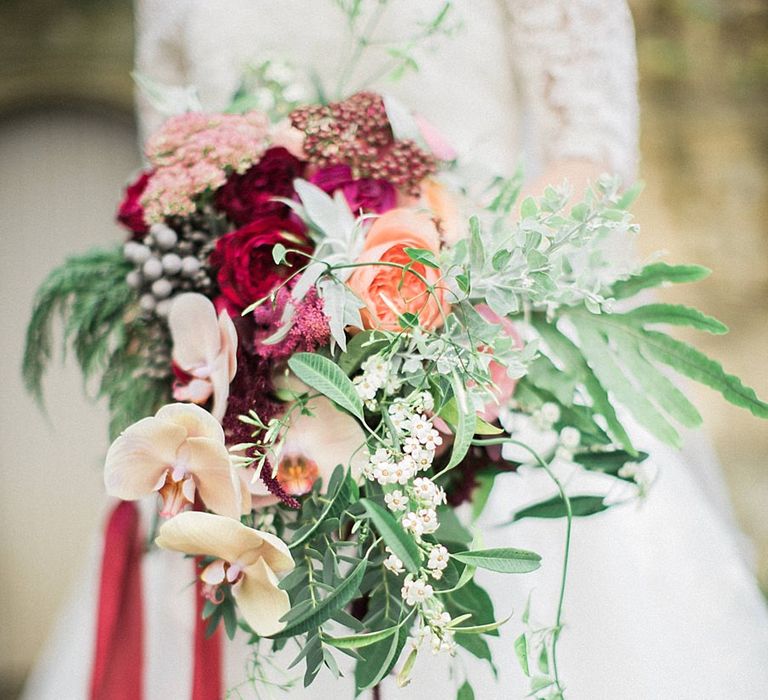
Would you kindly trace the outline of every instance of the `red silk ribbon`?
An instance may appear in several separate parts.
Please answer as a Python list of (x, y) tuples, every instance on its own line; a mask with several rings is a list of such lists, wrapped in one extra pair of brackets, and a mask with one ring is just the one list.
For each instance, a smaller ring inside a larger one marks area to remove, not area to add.
[(109, 517), (105, 531), (99, 599), (95, 654), (90, 690), (90, 700), (141, 700), (143, 693), (144, 650), (143, 645), (143, 614), (140, 567), (142, 552), (138, 509), (135, 503), (122, 501), (116, 505)]
[[(144, 696), (143, 680), (144, 676), (143, 607), (141, 584), (141, 559), (143, 552), (138, 508), (135, 503), (122, 501), (115, 506), (108, 519), (105, 531), (99, 597), (95, 652), (89, 696), (90, 700), (141, 700)], [(196, 592), (192, 700), (219, 700), (222, 696), (222, 661), (221, 632), (218, 628), (214, 635), (206, 637), (207, 621), (201, 618), (205, 599), (202, 594), (202, 583), (197, 575), (198, 559), (194, 561), (196, 581)]]
[(222, 653), (221, 626), (218, 627), (213, 635), (206, 637), (206, 630), (209, 622), (201, 617), (205, 602), (203, 594), (203, 583), (197, 574), (200, 561), (197, 557), (195, 563), (196, 585), (196, 611), (193, 676), (192, 700), (219, 700), (223, 696), (222, 689)]

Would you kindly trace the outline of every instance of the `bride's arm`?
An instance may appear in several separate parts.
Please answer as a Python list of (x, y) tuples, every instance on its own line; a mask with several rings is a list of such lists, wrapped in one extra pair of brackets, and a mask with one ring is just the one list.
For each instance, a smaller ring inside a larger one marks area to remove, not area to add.
[(631, 15), (625, 0), (504, 0), (509, 12), (510, 47), (525, 111), (525, 128), (526, 144), (539, 170), (529, 189), (534, 192), (546, 183), (560, 183), (566, 176), (575, 188), (581, 188), (603, 170), (619, 173), (626, 182), (634, 179), (638, 156), (638, 121), (637, 68), (634, 31)]

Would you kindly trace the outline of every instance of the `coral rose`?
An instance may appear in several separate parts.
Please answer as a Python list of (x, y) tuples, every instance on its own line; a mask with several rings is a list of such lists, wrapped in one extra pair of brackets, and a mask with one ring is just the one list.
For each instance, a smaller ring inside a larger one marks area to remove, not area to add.
[[(371, 263), (355, 269), (348, 281), (348, 285), (364, 304), (361, 314), (365, 328), (373, 328), (387, 330), (401, 330), (399, 318), (403, 313), (412, 313), (418, 316), (420, 325), (426, 329), (433, 329), (443, 324), (443, 315), (449, 311), (449, 306), (445, 298), (445, 289), (439, 282), (441, 275), (439, 270), (412, 260), (406, 252), (407, 248), (426, 249), (434, 254), (438, 253), (440, 242), (438, 231), (430, 218), (426, 215), (412, 210), (399, 208), (389, 211), (375, 221), (368, 233), (358, 263)], [(411, 264), (412, 273), (399, 267), (381, 265), (376, 263)], [(430, 294), (423, 280), (434, 288)]]

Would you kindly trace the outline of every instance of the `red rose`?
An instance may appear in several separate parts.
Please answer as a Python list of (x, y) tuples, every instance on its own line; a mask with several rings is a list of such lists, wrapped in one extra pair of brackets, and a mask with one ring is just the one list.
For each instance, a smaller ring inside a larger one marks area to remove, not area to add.
[(144, 220), (144, 210), (140, 203), (141, 198), (153, 171), (143, 171), (135, 181), (126, 187), (124, 198), (119, 207), (117, 213), (117, 219), (119, 222), (138, 236), (144, 236), (148, 231), (148, 226)]
[(217, 192), (217, 205), (232, 221), (241, 226), (261, 217), (272, 216), (286, 217), (291, 212), (287, 206), (273, 200), (274, 197), (290, 198), (294, 196), (293, 180), (303, 175), (304, 164), (282, 147), (273, 147), (266, 151), (260, 161), (241, 175), (235, 174)]
[[(276, 265), (272, 256), (272, 249), (278, 242), (290, 247), (311, 251), (304, 235), (304, 227), (300, 222), (273, 216), (256, 220), (242, 228), (220, 237), (210, 258), (211, 265), (218, 269), (217, 278), (221, 294), (216, 304), (218, 308), (226, 308), (232, 315), (236, 315), (249, 305), (268, 294), (291, 273), (291, 268), (285, 265)], [(292, 239), (299, 238), (303, 243), (298, 245)]]
[(311, 182), (329, 194), (341, 190), (353, 212), (357, 213), (361, 208), (364, 212), (381, 214), (395, 207), (397, 194), (393, 185), (384, 180), (369, 178), (353, 179), (350, 167), (345, 165), (332, 165), (318, 170), (311, 178)]

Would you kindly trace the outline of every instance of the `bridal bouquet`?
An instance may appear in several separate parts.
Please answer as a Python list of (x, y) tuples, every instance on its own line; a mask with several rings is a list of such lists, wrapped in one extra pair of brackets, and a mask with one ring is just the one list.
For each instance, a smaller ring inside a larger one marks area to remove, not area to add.
[[(509, 515), (512, 519), (564, 517), (570, 534), (571, 520), (610, 507), (602, 495), (568, 495), (554, 467), (562, 461), (645, 489), (642, 452), (624, 425), (628, 415), (666, 444), (680, 445), (677, 426), (694, 427), (702, 421), (667, 369), (704, 383), (758, 416), (768, 417), (768, 405), (712, 360), (658, 328), (668, 323), (723, 334), (724, 325), (691, 307), (633, 300), (643, 289), (704, 278), (706, 268), (655, 262), (637, 268), (628, 252), (638, 229), (627, 209), (637, 192), (604, 175), (578, 203), (565, 186), (548, 188), (540, 199), (518, 200), (521, 177), (482, 183), (463, 180), (452, 150), (426, 121), (389, 97), (363, 91), (336, 103), (281, 104), (283, 112), (272, 119), (241, 96), (227, 113), (188, 112), (170, 118), (145, 146), (148, 168), (128, 187), (118, 218), (131, 232), (125, 245), (72, 258), (52, 274), (39, 291), (29, 331), (24, 373), (37, 395), (51, 348), (51, 321), (58, 311), (65, 316), (64, 332), (87, 378), (99, 375), (98, 393), (109, 400), (114, 441), (105, 460), (107, 493), (125, 501), (157, 496), (159, 519), (154, 541), (158, 547), (197, 557), (210, 633), (221, 625), (229, 636), (244, 635), (254, 648), (252, 678), (260, 678), (265, 663), (287, 645), (305, 668), (303, 683), (309, 686), (320, 671), (339, 675), (338, 654), (354, 657), (356, 689), (373, 688), (395, 668), (400, 685), (406, 684), (419, 654), (466, 652), (494, 664), (487, 641), (507, 619), (475, 580), (477, 568), (505, 576), (539, 568), (541, 558), (510, 537), (512, 548), (483, 549), (473, 528), (499, 473), (521, 469), (543, 470), (552, 480), (552, 496)], [(513, 645), (536, 697), (563, 697), (556, 664), (562, 597), (552, 627), (524, 632)], [(470, 678), (459, 678), (459, 698), (473, 697)]]

